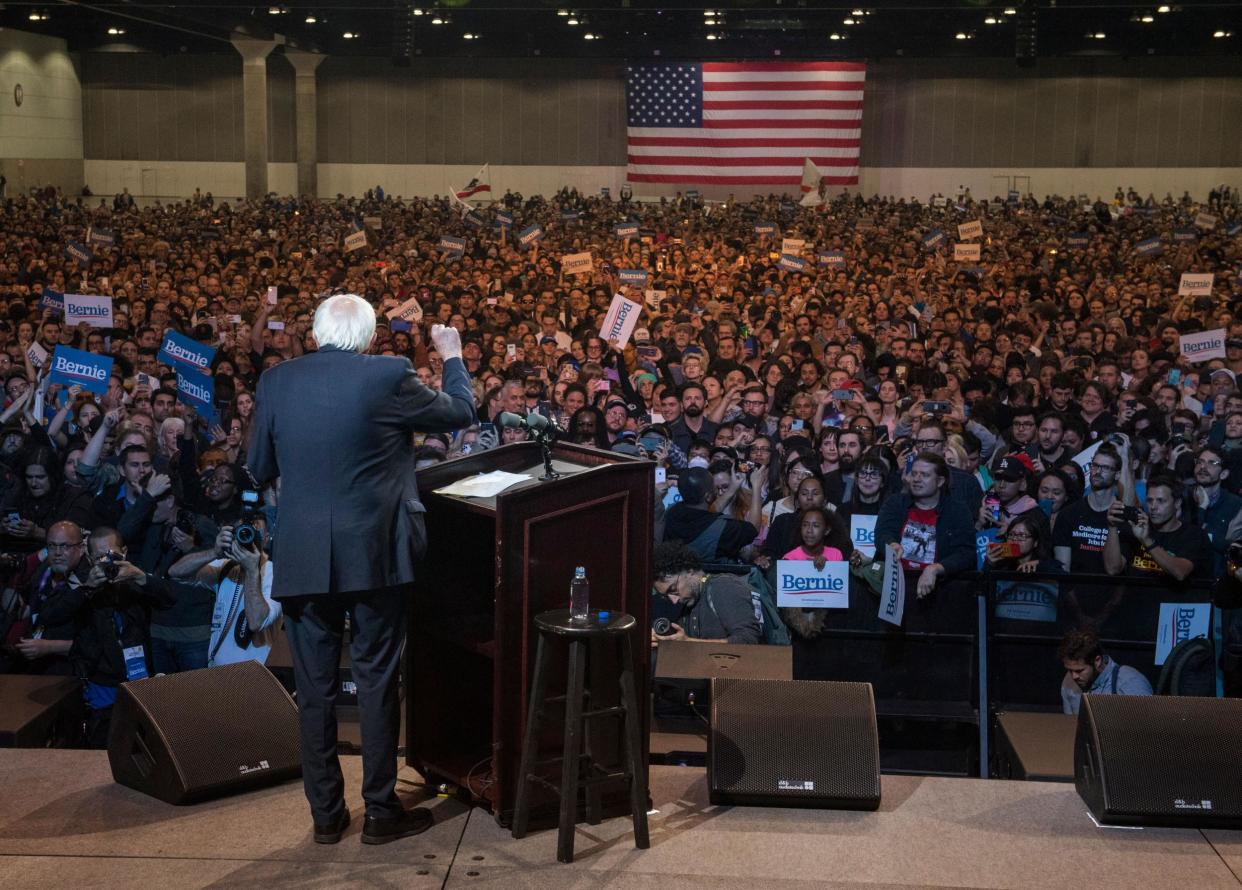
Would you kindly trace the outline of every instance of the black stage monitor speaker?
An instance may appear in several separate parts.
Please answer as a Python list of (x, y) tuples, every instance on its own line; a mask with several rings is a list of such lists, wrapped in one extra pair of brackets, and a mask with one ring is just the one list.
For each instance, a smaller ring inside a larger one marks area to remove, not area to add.
[(251, 661), (141, 680), (121, 685), (113, 711), (107, 748), (114, 781), (178, 806), (269, 785), (301, 775), (298, 722), (295, 705), (285, 689), (261, 663)]
[(1242, 736), (1242, 701), (1197, 697), (1084, 695), (1075, 736), (1075, 783), (1078, 792), (1100, 824), (1242, 828), (1242, 758), (1238, 757), (1237, 742)]
[(711, 722), (707, 755), (710, 802), (716, 805), (729, 804), (876, 810), (881, 796), (878, 734), (873, 693), (870, 683), (716, 678), (711, 681)]

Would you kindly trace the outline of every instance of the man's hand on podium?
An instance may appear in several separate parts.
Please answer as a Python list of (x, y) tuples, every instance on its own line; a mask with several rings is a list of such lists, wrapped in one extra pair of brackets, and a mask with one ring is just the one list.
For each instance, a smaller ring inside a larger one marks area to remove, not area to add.
[(462, 358), (462, 346), (459, 332), (454, 327), (436, 324), (431, 327), (430, 337), (436, 350), (443, 360), (447, 360), (451, 358)]

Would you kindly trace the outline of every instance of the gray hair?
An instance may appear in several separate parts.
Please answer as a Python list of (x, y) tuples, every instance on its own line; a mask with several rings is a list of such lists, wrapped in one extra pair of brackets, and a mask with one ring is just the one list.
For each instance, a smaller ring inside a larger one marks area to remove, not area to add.
[(320, 348), (329, 346), (360, 353), (369, 348), (375, 334), (376, 320), (374, 309), (365, 299), (353, 294), (340, 294), (328, 298), (317, 308), (313, 323), (313, 333)]

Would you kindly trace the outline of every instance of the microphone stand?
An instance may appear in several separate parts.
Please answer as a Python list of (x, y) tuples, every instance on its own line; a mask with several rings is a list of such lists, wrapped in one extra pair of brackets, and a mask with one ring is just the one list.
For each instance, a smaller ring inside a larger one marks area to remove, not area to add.
[(539, 430), (529, 430), (535, 441), (541, 448), (545, 471), (544, 475), (540, 477), (540, 481), (550, 481), (560, 478), (561, 474), (554, 470), (552, 464), (552, 447), (561, 431), (554, 422), (550, 421)]

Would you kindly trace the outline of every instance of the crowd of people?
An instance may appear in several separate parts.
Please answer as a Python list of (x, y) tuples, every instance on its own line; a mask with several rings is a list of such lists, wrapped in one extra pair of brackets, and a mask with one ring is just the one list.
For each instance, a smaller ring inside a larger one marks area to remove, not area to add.
[[(1160, 578), (1175, 586), (1191, 578), (1242, 577), (1230, 547), (1242, 538), (1242, 249), (1236, 191), (1217, 190), (1210, 204), (1119, 190), (1110, 201), (1079, 196), (978, 201), (967, 193), (912, 201), (844, 194), (810, 207), (783, 195), (705, 203), (692, 193), (650, 203), (563, 191), (542, 198), (509, 193), (474, 209), (450, 197), (402, 199), (375, 189), (356, 199), (221, 201), (206, 193), (168, 205), (43, 194), (0, 201), (0, 367), (5, 389), (0, 431), (1, 671), (75, 675), (83, 681), (92, 743), (101, 743), (117, 685), (124, 680), (262, 656), (280, 617), (266, 545), (279, 531), (279, 488), (257, 492), (245, 469), (259, 375), (316, 348), (310, 324), (316, 305), (331, 293), (361, 294), (381, 319), (372, 353), (407, 357), (425, 384), (438, 389), (443, 362), (427, 334), (433, 322), (458, 328), (481, 423), (455, 433), (418, 436), (416, 462), (423, 467), (526, 437), (496, 423), (501, 412), (542, 412), (564, 429), (566, 440), (656, 462), (656, 591), (689, 610), (653, 641), (701, 637), (746, 642), (815, 635), (817, 616), (735, 606), (746, 585), (721, 584), (712, 609), (696, 611), (699, 566), (724, 564), (763, 575), (782, 560), (848, 561), (861, 576), (890, 550), (909, 573), (911, 597), (935, 597), (950, 580), (982, 569)], [(169, 329), (213, 348), (214, 411), (186, 399), (160, 348)], [(106, 393), (52, 383), (44, 370), (58, 345), (113, 357)], [(111, 326), (66, 325), (54, 298), (65, 293), (111, 296)], [(601, 324), (617, 294), (638, 305), (638, 323), (625, 339), (601, 337)], [(1225, 355), (1205, 361), (1182, 355), (1181, 337), (1220, 329)], [(1186, 291), (1182, 274), (1214, 273), (1210, 288)], [(565, 273), (565, 256), (590, 253), (589, 272)], [(860, 547), (855, 516), (874, 534)]]

